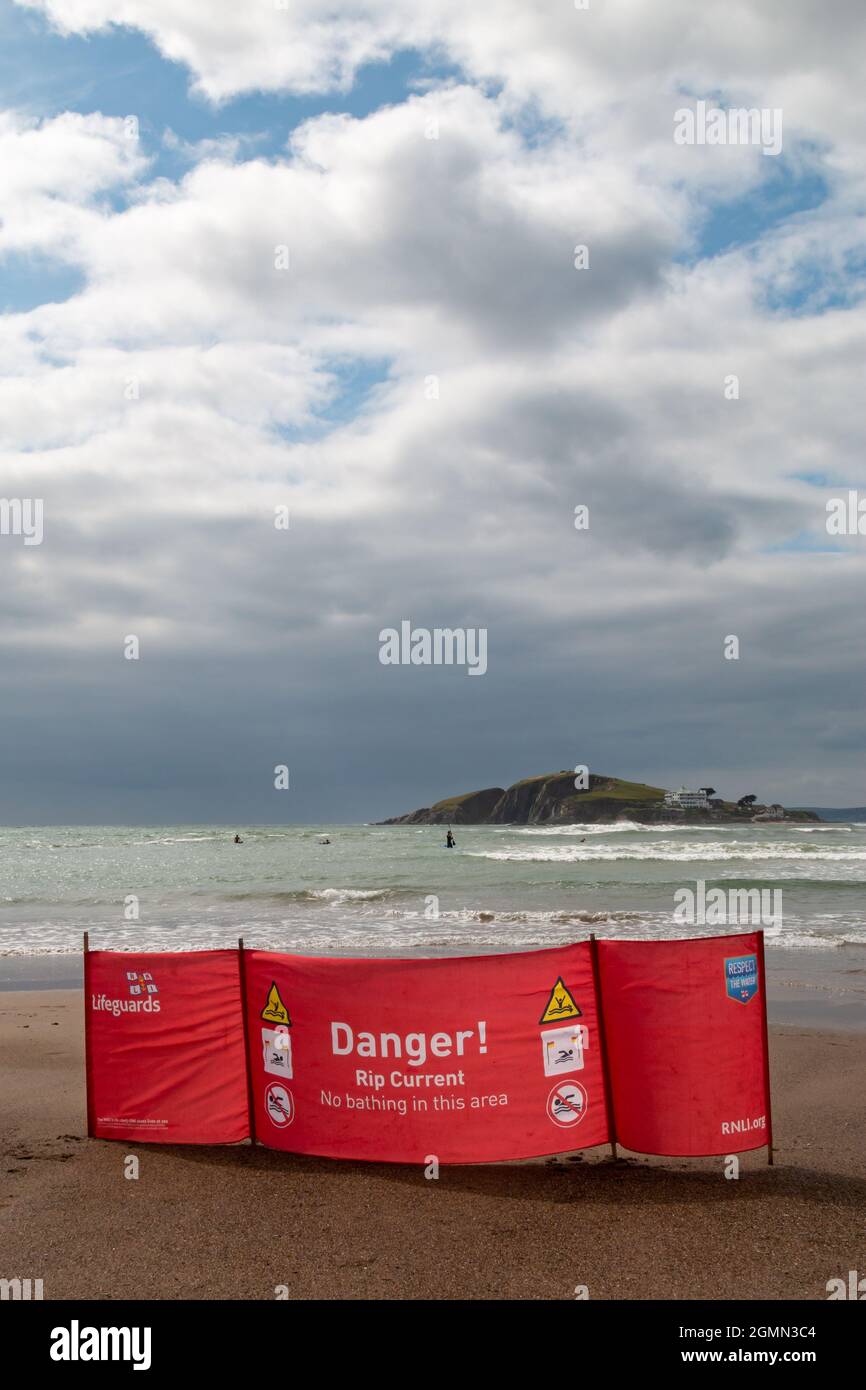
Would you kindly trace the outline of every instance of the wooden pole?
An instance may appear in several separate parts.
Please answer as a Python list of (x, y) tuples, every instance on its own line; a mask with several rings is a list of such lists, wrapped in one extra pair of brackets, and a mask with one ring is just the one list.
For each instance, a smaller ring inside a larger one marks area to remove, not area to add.
[(83, 938), (84, 1009), (85, 1069), (86, 1097), (86, 1120), (88, 1137), (94, 1137), (93, 1093), (91, 1072), (92, 1064), (90, 1025), (91, 989), (90, 991), (89, 933), (84, 931)]
[(603, 1009), (597, 939), (594, 933), (590, 933), (590, 946), (595, 1004), (598, 1024), (600, 1050), (605, 1092), (605, 1103), (612, 1157), (615, 1161), (618, 1156), (615, 1117), (613, 1102), (613, 1092), (610, 1078), (606, 1035)]
[(767, 1158), (768, 1166), (774, 1166), (772, 1118), (770, 1083), (767, 1000), (767, 982), (764, 945), (764, 932), (761, 928), (757, 933), (759, 941), (759, 956), (762, 994), (763, 998), (762, 1027), (764, 1075), (766, 1098)]
[(238, 949), (239, 973), (244, 1041), (248, 1102), (248, 1119), (251, 1143), (256, 1146), (257, 1142), (253, 1087), (249, 1031), (247, 1019), (247, 999), (246, 976), (243, 938), (238, 938)]

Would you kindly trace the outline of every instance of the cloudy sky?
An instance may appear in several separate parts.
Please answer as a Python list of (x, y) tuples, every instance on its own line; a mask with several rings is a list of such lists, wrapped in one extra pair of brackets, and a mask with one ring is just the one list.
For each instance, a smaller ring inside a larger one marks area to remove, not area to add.
[[(826, 501), (866, 485), (864, 458), (866, 10), (861, 0), (735, 0), (711, 7), (688, 0), (536, 0), (437, 0), (251, 0), (15, 0), (0, 11), (0, 497), (44, 500), (43, 543), (0, 534), (0, 817), (8, 823), (370, 820), (447, 795), (571, 765), (671, 786), (710, 782), (726, 795), (827, 805), (864, 804), (864, 535), (828, 535)], [(414, 626), (487, 629), (488, 671), (379, 663), (379, 632), (408, 618)], [(784, 147), (676, 143), (675, 113), (699, 103), (781, 112)], [(275, 765), (290, 767), (289, 791), (274, 790)], [(739, 637), (739, 660), (724, 659), (728, 636)], [(579, 505), (589, 507), (589, 529), (574, 529)], [(125, 659), (127, 637), (138, 637), (139, 660)]]

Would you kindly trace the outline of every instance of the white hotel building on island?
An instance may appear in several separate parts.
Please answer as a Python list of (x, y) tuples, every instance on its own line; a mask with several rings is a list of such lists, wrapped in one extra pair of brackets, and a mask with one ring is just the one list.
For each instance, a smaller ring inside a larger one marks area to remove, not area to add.
[(710, 804), (705, 791), (694, 791), (682, 787), (677, 791), (666, 791), (664, 799), (664, 806), (675, 807), (683, 809), (709, 809)]

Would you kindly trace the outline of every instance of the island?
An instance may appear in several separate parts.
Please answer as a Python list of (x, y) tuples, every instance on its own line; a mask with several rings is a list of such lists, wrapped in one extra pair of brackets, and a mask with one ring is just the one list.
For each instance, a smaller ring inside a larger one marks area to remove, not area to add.
[[(508, 825), (557, 824), (629, 821), (648, 824), (659, 822), (690, 823), (734, 822), (744, 823), (817, 822), (822, 818), (812, 810), (787, 810), (778, 803), (762, 804), (749, 792), (733, 802), (717, 797), (713, 787), (703, 787), (694, 792), (682, 787), (677, 791), (595, 774), (576, 778), (573, 768), (522, 779), (508, 788), (492, 787), (456, 795), (409, 813), (377, 822), (384, 825)], [(575, 784), (583, 780), (589, 784), (581, 788)]]

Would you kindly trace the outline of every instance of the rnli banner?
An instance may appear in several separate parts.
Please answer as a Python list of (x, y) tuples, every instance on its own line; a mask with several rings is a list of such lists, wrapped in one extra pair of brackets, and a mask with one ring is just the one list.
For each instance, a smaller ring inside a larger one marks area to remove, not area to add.
[(97, 1137), (164, 1143), (223, 1144), (249, 1137), (247, 1086), (238, 950), (213, 951), (140, 955), (110, 952), (85, 952), (85, 1012), (89, 1132)]
[(655, 1155), (690, 1156), (723, 1154), (759, 1148), (771, 1142), (762, 933), (676, 941), (601, 941), (597, 944), (616, 1138), (627, 1149)]
[(589, 941), (531, 953), (431, 959), (313, 958), (244, 949), (147, 955), (85, 952), (88, 1128), (95, 1137), (164, 1143), (234, 1143), (247, 1138), (289, 1152), (374, 1161), (468, 1163), (528, 1158), (618, 1142), (632, 1151), (669, 1156), (710, 1156), (772, 1145), (762, 932), (683, 941)]
[(592, 959), (589, 942), (553, 950), (475, 958), (406, 960), (314, 958), (245, 951), (246, 999), (255, 1135), (263, 1145), (292, 1152), (346, 1158), (415, 1163), (470, 1163), (553, 1154), (604, 1143), (609, 1137)]

